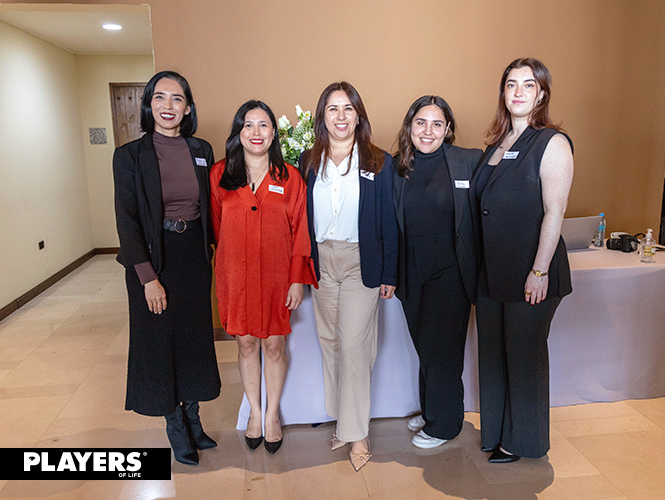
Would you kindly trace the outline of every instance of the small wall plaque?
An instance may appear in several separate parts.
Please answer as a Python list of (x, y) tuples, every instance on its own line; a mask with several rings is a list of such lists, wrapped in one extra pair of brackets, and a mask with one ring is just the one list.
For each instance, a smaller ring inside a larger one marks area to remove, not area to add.
[(90, 142), (91, 145), (103, 145), (107, 144), (107, 134), (105, 128), (89, 128), (89, 132)]

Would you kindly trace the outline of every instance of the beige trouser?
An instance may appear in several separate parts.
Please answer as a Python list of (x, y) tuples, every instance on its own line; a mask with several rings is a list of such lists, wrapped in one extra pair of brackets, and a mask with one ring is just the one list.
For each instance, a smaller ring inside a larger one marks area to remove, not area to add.
[(336, 437), (342, 441), (353, 442), (365, 438), (369, 434), (371, 374), (377, 351), (379, 288), (368, 288), (362, 284), (359, 244), (340, 241), (325, 241), (318, 244), (320, 274), (319, 289), (313, 289), (313, 305), (322, 353), (326, 412), (337, 421)]

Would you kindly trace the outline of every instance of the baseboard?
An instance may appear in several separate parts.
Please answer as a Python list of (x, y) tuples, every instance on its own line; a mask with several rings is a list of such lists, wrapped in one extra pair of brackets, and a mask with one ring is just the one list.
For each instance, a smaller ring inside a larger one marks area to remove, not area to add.
[(7, 305), (0, 309), (0, 321), (1, 321), (34, 298), (89, 260), (96, 255), (101, 254), (110, 254), (117, 253), (119, 248), (108, 247), (110, 248), (96, 248), (88, 252), (47, 279), (16, 299), (12, 301)]

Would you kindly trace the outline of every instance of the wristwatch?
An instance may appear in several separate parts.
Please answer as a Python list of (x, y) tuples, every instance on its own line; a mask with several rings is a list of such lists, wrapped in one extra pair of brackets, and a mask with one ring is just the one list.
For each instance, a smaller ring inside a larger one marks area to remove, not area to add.
[(545, 272), (534, 269), (531, 270), (531, 271), (535, 276), (539, 277), (543, 277), (548, 275), (548, 272)]

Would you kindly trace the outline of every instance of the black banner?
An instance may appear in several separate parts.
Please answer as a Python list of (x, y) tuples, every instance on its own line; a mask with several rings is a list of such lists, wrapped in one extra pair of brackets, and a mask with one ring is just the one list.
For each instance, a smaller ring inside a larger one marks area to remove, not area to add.
[(0, 448), (0, 455), (4, 464), (0, 479), (14, 480), (169, 480), (171, 476), (171, 448)]

